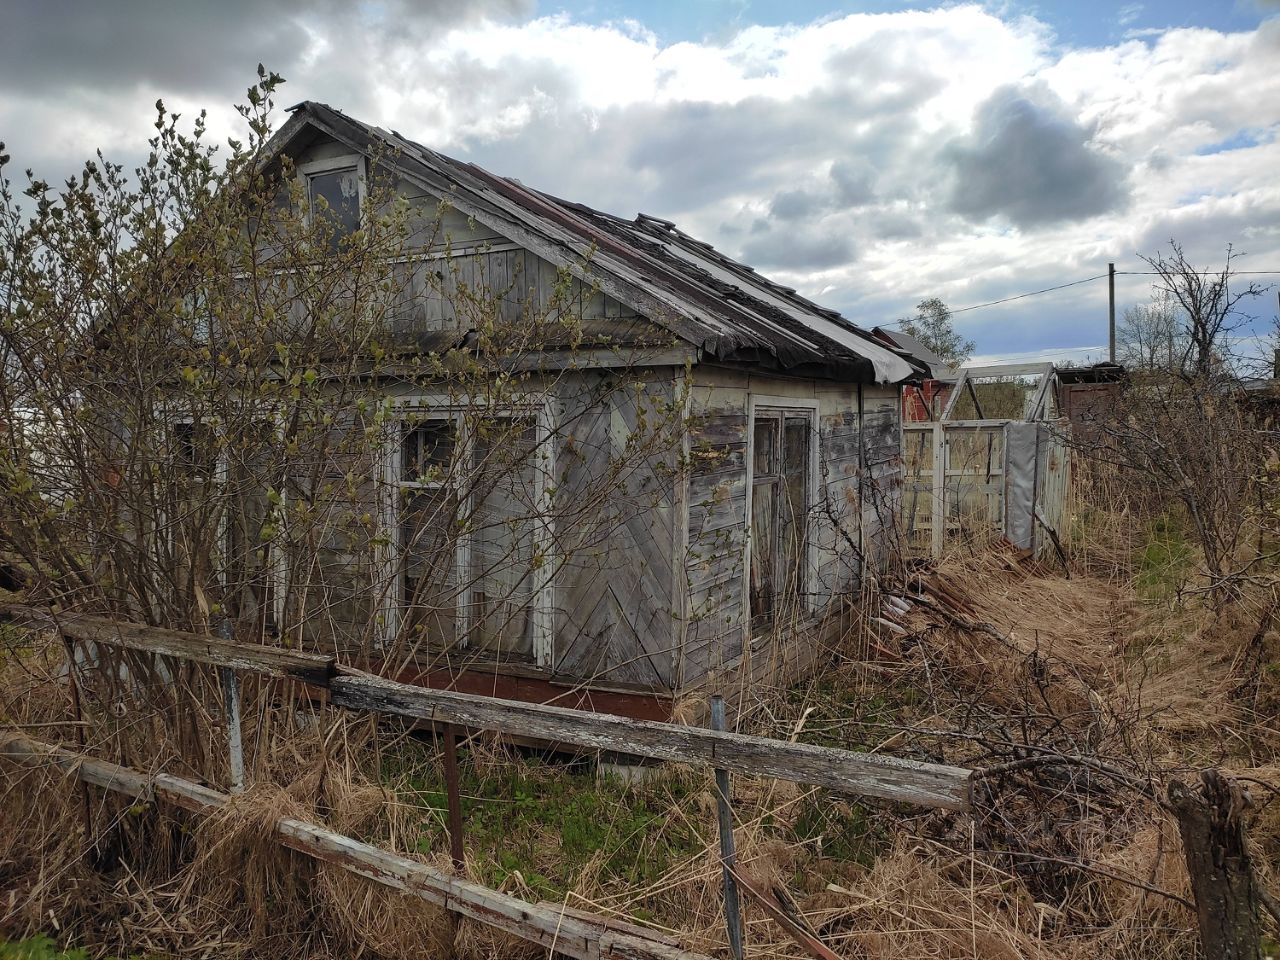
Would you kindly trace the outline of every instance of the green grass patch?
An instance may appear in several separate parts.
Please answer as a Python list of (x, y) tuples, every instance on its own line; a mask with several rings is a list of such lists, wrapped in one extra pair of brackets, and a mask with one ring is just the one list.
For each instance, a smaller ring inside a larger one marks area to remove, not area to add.
[[(593, 764), (510, 752), (506, 756), (473, 758), (462, 749), (459, 766), (466, 852), (479, 881), (499, 888), (516, 877), (537, 897), (562, 900), (568, 891), (599, 883), (639, 891), (658, 882), (671, 870), (700, 857), (716, 846), (716, 829), (710, 773), (659, 767), (638, 783), (598, 773)], [(761, 818), (762, 825), (788, 843), (802, 842), (814, 855), (869, 866), (887, 841), (870, 807), (817, 790), (776, 811), (764, 811), (742, 804), (736, 811), (739, 818)], [(405, 741), (383, 760), (383, 782), (412, 808), (410, 840), (420, 853), (441, 854), (448, 850), (446, 793), (434, 742)], [(849, 746), (844, 736), (816, 732), (807, 741)], [(888, 703), (863, 701), (861, 710), (890, 710)]]
[[(78, 948), (66, 950), (61, 949), (54, 940), (45, 935), (39, 935), (20, 941), (12, 941), (0, 939), (0, 960), (90, 960), (90, 954), (83, 949)], [(148, 960), (138, 954), (129, 960)], [(153, 956), (150, 960), (161, 960)]]
[(1173, 598), (1186, 583), (1192, 571), (1194, 549), (1181, 522), (1168, 514), (1155, 519), (1147, 526), (1143, 544), (1138, 552), (1135, 585), (1138, 595), (1145, 599), (1166, 601)]
[(62, 951), (50, 937), (40, 935), (22, 941), (14, 942), (8, 941), (0, 942), (0, 960), (89, 960), (87, 953), (81, 949)]
[[(482, 867), (482, 881), (498, 887), (518, 872), (526, 885), (540, 897), (562, 898), (589, 865), (598, 870), (600, 880), (642, 888), (655, 882), (673, 867), (707, 848), (697, 818), (676, 815), (704, 785), (684, 773), (662, 772), (644, 783), (626, 783), (613, 776), (599, 776), (589, 764), (513, 755), (504, 763), (473, 764), (464, 750), (459, 759), (465, 843), (469, 858)], [(430, 745), (409, 743), (398, 758), (385, 765), (391, 787), (416, 807), (415, 826), (419, 853), (448, 850), (445, 788)]]

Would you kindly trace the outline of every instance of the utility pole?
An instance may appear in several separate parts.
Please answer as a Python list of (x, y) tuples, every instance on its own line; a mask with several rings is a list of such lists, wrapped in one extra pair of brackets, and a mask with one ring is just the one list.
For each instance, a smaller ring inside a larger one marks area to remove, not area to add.
[(1115, 263), (1108, 263), (1109, 299), (1109, 359), (1111, 364), (1115, 364), (1116, 360), (1115, 298)]

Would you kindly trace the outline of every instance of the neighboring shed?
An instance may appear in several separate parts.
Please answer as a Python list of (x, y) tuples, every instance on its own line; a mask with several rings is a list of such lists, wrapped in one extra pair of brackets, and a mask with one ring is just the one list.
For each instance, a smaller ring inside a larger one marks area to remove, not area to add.
[[(506, 290), (498, 309), (513, 322), (531, 305), (545, 305), (568, 270), (574, 291), (576, 342), (541, 344), (527, 406), (500, 416), (528, 419), (529, 468), (478, 507), (499, 518), (500, 536), (469, 535), (446, 566), (462, 573), (425, 586), (440, 561), (420, 551), (435, 533), (414, 523), (439, 491), (405, 478), (434, 457), (479, 457), (480, 443), (463, 402), (389, 381), (385, 392), (404, 419), (394, 463), (360, 466), (390, 536), (385, 556), (334, 547), (330, 568), (315, 574), (334, 598), (312, 636), (342, 649), (344, 635), (379, 621), (388, 639), (413, 628), (425, 639), (408, 672), (421, 682), (537, 699), (596, 703), (606, 690), (611, 708), (655, 715), (677, 693), (744, 662), (753, 645), (810, 643), (803, 634), (836, 601), (856, 594), (865, 563), (883, 562), (902, 481), (899, 383), (925, 370), (911, 355), (711, 248), (662, 218), (641, 215), (629, 221), (527, 187), (312, 102), (299, 104), (270, 146), (274, 157), (288, 156), (312, 196), (324, 196), (340, 216), (374, 171), (392, 175), (422, 240), (421, 254), (390, 266), (405, 293), (393, 328), (401, 351), (424, 354), (466, 349), (473, 332), (428, 274), (448, 260), (456, 284)], [(645, 491), (647, 508), (628, 512), (607, 507), (565, 529), (564, 512), (645, 422), (650, 406), (684, 403), (688, 429), (628, 487)], [(395, 584), (383, 597), (342, 585), (352, 570), (381, 564)], [(636, 389), (597, 400), (593, 386), (624, 368)], [(515, 556), (470, 577), (490, 548)], [(559, 550), (558, 563), (534, 562)]]
[(1117, 402), (1127, 381), (1127, 371), (1122, 365), (1103, 362), (1085, 367), (1060, 367), (1057, 371), (1059, 408), (1061, 414), (1069, 423), (1077, 440), (1086, 443), (1100, 422), (1115, 416)]
[(904, 421), (919, 422), (938, 419), (949, 398), (958, 376), (958, 371), (949, 365), (947, 361), (916, 337), (903, 331), (879, 326), (874, 328), (873, 333), (879, 340), (908, 355), (926, 367), (927, 373), (904, 385), (902, 395), (902, 414)]

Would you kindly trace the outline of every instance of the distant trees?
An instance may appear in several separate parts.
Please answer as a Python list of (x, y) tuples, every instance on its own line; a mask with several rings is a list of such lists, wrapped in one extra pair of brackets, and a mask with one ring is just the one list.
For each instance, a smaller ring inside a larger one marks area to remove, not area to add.
[(968, 361), (975, 347), (974, 342), (965, 338), (955, 330), (951, 311), (941, 299), (936, 297), (923, 300), (917, 305), (916, 316), (900, 320), (901, 329), (921, 342), (953, 367), (962, 366)]
[(1168, 252), (1142, 258), (1155, 274), (1150, 302), (1127, 309), (1117, 329), (1118, 359), (1145, 374), (1131, 379), (1123, 401), (1123, 414), (1100, 423), (1087, 442), (1091, 455), (1120, 467), (1132, 479), (1125, 495), (1130, 504), (1180, 519), (1196, 542), (1203, 591), (1218, 610), (1258, 575), (1276, 530), (1277, 475), (1267, 467), (1275, 454), (1274, 434), (1238, 392), (1240, 367), (1248, 361), (1234, 354), (1232, 336), (1250, 320), (1240, 307), (1265, 288), (1239, 280), (1236, 262), (1239, 256), (1228, 244), (1222, 265), (1204, 270), (1189, 262), (1180, 243), (1170, 240)]
[(1181, 368), (1181, 363), (1187, 352), (1188, 338), (1174, 301), (1166, 292), (1156, 290), (1148, 303), (1134, 305), (1125, 309), (1117, 324), (1117, 361), (1131, 369), (1173, 371)]

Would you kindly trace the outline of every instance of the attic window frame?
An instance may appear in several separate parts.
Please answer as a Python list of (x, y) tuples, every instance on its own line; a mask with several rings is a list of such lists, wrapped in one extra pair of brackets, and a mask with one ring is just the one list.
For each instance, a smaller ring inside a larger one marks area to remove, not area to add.
[[(366, 158), (360, 154), (348, 154), (330, 158), (309, 161), (297, 165), (295, 169), (305, 191), (305, 203), (303, 218), (308, 227), (312, 226), (313, 207), (312, 188), (313, 179), (321, 175), (354, 170), (357, 178), (357, 225), (355, 229), (359, 229), (362, 222), (364, 209), (367, 199), (367, 169)], [(345, 233), (334, 238), (338, 240), (351, 233)]]

